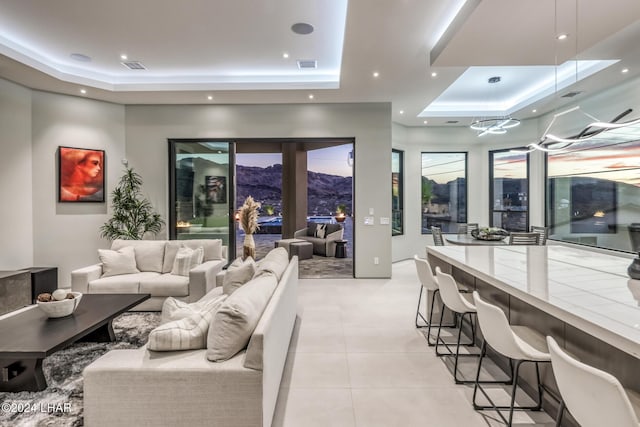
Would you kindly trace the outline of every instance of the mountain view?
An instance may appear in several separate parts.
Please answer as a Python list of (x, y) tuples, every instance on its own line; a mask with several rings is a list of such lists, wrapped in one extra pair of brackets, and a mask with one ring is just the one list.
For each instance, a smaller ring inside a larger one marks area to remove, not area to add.
[[(254, 199), (262, 203), (264, 216), (264, 208), (268, 205), (273, 206), (275, 215), (279, 215), (281, 211), (282, 165), (277, 164), (267, 167), (261, 167), (237, 165), (236, 177), (236, 206), (241, 206), (247, 196), (251, 195)], [(337, 205), (344, 204), (347, 208), (347, 215), (351, 214), (353, 178), (308, 171), (308, 213), (314, 215), (332, 215), (335, 211)]]

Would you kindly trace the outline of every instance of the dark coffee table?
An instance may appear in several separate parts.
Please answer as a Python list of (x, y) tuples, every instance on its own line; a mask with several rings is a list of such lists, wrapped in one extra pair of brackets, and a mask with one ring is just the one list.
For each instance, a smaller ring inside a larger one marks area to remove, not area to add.
[(114, 318), (145, 300), (150, 298), (150, 294), (84, 294), (75, 312), (70, 316), (50, 319), (36, 306), (0, 320), (0, 392), (37, 391), (44, 390), (47, 386), (42, 369), (42, 362), (45, 357), (78, 341), (106, 342), (116, 340), (111, 323)]

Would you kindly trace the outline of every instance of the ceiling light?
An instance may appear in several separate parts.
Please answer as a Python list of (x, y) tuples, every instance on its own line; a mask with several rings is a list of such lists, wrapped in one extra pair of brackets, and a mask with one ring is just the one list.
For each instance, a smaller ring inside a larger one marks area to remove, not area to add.
[(425, 120), (424, 119), (423, 124), (428, 124), (428, 122), (429, 121)]
[(128, 58), (129, 57), (125, 54), (121, 54), (120, 57), (121, 60), (127, 60)]
[(373, 72), (373, 76), (374, 78), (378, 78), (379, 76), (379, 72), (375, 71), (377, 72)]
[(86, 89), (80, 89), (80, 93), (82, 94), (86, 94), (87, 93)]
[(284, 52), (282, 56), (283, 56), (284, 60), (285, 59), (289, 58), (289, 54), (286, 52)]
[(400, 110), (399, 113), (399, 114), (403, 115), (404, 114), (404, 110)]
[(213, 100), (213, 96), (209, 95), (207, 97), (208, 100)]
[(69, 56), (73, 59), (79, 62), (91, 62), (92, 58), (84, 54), (80, 53), (73, 53)]
[(623, 73), (628, 73), (629, 71), (629, 69), (627, 68), (625, 68), (620, 71)]
[(431, 75), (433, 77), (437, 77), (438, 73), (437, 75), (437, 72), (432, 72)]
[(314, 99), (314, 95), (313, 94), (309, 94), (308, 97), (311, 101), (312, 100)]
[(305, 35), (310, 34), (314, 31), (314, 27), (310, 24), (306, 23), (296, 23), (291, 26), (291, 30), (295, 33), (301, 35)]
[[(500, 116), (496, 117), (486, 117), (475, 120), (471, 123), (470, 128), (478, 132), (479, 137), (489, 134), (505, 134), (508, 129), (518, 126), (520, 124), (520, 120), (507, 116)], [(488, 82), (491, 86), (501, 82), (501, 77), (499, 76), (489, 77)]]
[(536, 113), (537, 111), (537, 109), (533, 109), (532, 112), (532, 113)]
[(568, 34), (560, 34), (557, 36), (557, 40), (561, 40), (559, 41), (566, 40), (568, 38)]

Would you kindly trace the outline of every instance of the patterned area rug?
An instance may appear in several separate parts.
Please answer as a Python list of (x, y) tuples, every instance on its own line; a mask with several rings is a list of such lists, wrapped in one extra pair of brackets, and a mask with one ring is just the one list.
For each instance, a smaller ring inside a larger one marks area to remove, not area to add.
[(160, 324), (160, 314), (153, 312), (133, 312), (125, 313), (113, 320), (113, 326), (117, 339), (111, 343), (77, 343), (52, 355), (44, 360), (43, 367), (48, 386), (43, 392), (0, 393), (0, 426), (15, 427), (39, 427), (48, 426), (63, 427), (83, 425), (83, 383), (82, 372), (85, 367), (105, 353), (113, 349), (138, 348), (146, 343), (149, 332)]

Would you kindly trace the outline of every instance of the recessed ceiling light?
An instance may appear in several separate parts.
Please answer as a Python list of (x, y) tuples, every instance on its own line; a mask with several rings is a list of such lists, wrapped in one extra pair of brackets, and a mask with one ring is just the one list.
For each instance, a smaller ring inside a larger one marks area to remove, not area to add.
[(292, 25), (291, 29), (294, 33), (298, 34), (303, 35), (311, 34), (314, 30), (314, 28), (311, 24), (305, 23), (297, 23)]
[(627, 68), (625, 68), (620, 71), (623, 73), (628, 73), (629, 71), (629, 69)]
[(437, 77), (438, 73), (437, 75), (437, 72), (432, 72), (431, 75), (433, 77)]
[(536, 113), (537, 111), (537, 109), (533, 109), (532, 112), (532, 113)]
[(69, 56), (73, 59), (80, 62), (91, 62), (92, 58), (84, 54), (78, 53), (73, 53)]
[(425, 120), (424, 119), (423, 124), (428, 124), (428, 122), (429, 121)]
[(308, 97), (310, 100), (314, 99), (314, 95), (313, 94), (309, 94)]
[(284, 52), (282, 56), (283, 56), (284, 60), (285, 59), (289, 58), (289, 54), (286, 52)]
[(121, 60), (127, 60), (128, 58), (129, 57), (125, 54), (121, 54), (120, 57)]
[(87, 93), (86, 89), (80, 89), (80, 93), (82, 94), (86, 94)]
[(207, 97), (208, 100), (213, 100), (213, 96), (209, 95)]
[(564, 40), (568, 38), (568, 34), (560, 34), (557, 36), (557, 40)]
[(377, 72), (373, 72), (373, 77), (375, 78), (379, 77), (379, 72), (375, 71)]
[(401, 114), (404, 114), (404, 110), (400, 110), (399, 113), (399, 114), (403, 115)]

